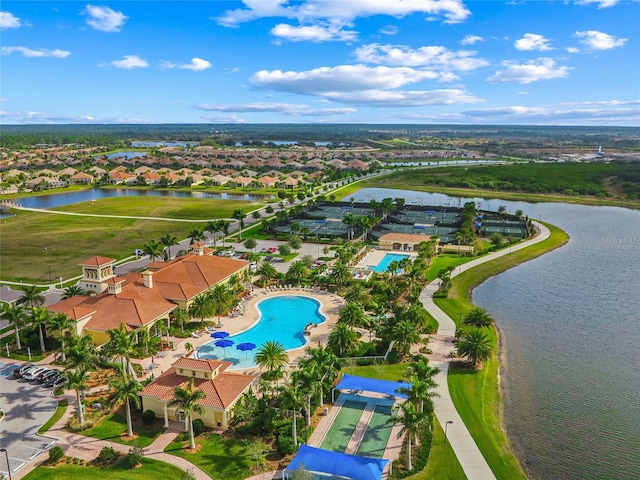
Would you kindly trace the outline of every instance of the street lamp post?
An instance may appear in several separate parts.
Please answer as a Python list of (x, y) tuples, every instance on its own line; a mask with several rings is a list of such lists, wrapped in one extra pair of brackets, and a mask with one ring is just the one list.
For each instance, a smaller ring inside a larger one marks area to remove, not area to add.
[(444, 444), (448, 443), (447, 442), (447, 429), (448, 425), (453, 423), (453, 421), (449, 420), (445, 422), (444, 439)]
[(0, 452), (4, 452), (6, 459), (8, 475), (8, 479), (11, 480), (12, 480), (11, 469), (9, 463), (9, 458), (7, 449), (3, 448), (0, 448)]

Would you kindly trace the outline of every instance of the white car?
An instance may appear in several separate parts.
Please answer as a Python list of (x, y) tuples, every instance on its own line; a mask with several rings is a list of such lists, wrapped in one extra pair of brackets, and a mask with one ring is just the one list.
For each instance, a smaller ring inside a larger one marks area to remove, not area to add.
[(31, 369), (25, 374), (23, 378), (28, 381), (32, 381), (36, 379), (41, 373), (42, 373), (49, 369), (45, 367), (37, 367), (32, 369)]

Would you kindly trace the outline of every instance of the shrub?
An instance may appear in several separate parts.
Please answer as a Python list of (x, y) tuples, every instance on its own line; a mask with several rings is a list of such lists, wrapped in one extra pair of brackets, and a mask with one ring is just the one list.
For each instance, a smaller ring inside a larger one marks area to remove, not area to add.
[(289, 434), (282, 434), (278, 436), (278, 450), (281, 454), (286, 455), (292, 454), (295, 452), (296, 448)]
[(54, 464), (59, 462), (62, 458), (64, 456), (64, 452), (61, 446), (54, 446), (49, 452), (49, 461)]
[(101, 462), (108, 463), (113, 461), (119, 457), (118, 453), (111, 447), (106, 446), (108, 447), (103, 447), (99, 454), (98, 458)]
[(143, 463), (144, 452), (141, 447), (131, 447), (128, 454), (126, 457), (126, 462), (129, 468), (134, 468)]
[(156, 415), (154, 411), (150, 410), (145, 410), (142, 414), (142, 420), (143, 424), (148, 425), (149, 425), (153, 424), (156, 418)]
[(192, 423), (194, 436), (197, 436), (203, 433), (205, 429), (205, 425), (201, 419), (195, 419)]

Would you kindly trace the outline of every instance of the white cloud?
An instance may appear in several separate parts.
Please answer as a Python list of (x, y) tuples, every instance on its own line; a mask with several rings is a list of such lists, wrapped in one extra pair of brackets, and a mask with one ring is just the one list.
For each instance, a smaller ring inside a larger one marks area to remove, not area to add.
[(232, 27), (258, 18), (273, 17), (282, 17), (296, 19), (301, 22), (309, 23), (318, 20), (330, 21), (339, 24), (356, 18), (380, 15), (387, 15), (399, 18), (408, 15), (417, 13), (440, 16), (448, 23), (457, 23), (463, 21), (470, 15), (470, 11), (466, 8), (461, 0), (307, 0), (291, 6), (287, 0), (242, 0), (246, 8), (229, 10), (216, 19), (221, 25)]
[(97, 30), (105, 32), (119, 32), (127, 19), (129, 18), (121, 12), (117, 11), (105, 6), (98, 6), (87, 4), (85, 8), (85, 14), (88, 15), (87, 24)]
[(362, 62), (395, 66), (418, 67), (438, 68), (443, 70), (462, 71), (468, 71), (489, 65), (486, 60), (475, 57), (476, 52), (463, 50), (455, 52), (441, 46), (426, 46), (414, 49), (401, 45), (383, 45), (374, 43), (360, 47), (354, 52), (358, 61)]
[(398, 27), (394, 25), (387, 25), (383, 27), (378, 31), (382, 34), (391, 36), (399, 34), (398, 33)]
[(245, 123), (246, 120), (236, 115), (220, 115), (210, 116), (207, 115), (199, 117), (210, 123)]
[(195, 71), (201, 71), (209, 69), (213, 65), (208, 61), (197, 57), (193, 57), (190, 63), (186, 64), (178, 64), (166, 61), (160, 64), (160, 68), (165, 69), (175, 69), (173, 68), (185, 69)]
[(355, 108), (313, 108), (303, 104), (271, 103), (255, 102), (257, 103), (237, 104), (220, 104), (216, 105), (202, 104), (195, 105), (197, 109), (208, 111), (230, 112), (243, 113), (260, 113), (271, 112), (282, 113), (293, 116), (324, 116), (341, 115), (353, 113), (357, 111)]
[(627, 39), (619, 39), (614, 36), (599, 31), (591, 30), (589, 31), (579, 31), (575, 33), (575, 36), (579, 38), (582, 43), (595, 50), (606, 50), (622, 46), (626, 43)]
[(580, 51), (578, 48), (572, 47), (567, 47), (566, 50), (567, 52), (572, 54), (577, 53)]
[(522, 51), (530, 51), (534, 50), (543, 51), (551, 50), (552, 49), (549, 44), (549, 40), (542, 35), (529, 33), (526, 33), (523, 37), (515, 42), (515, 48)]
[(463, 45), (472, 45), (478, 42), (480, 42), (484, 41), (483, 37), (475, 35), (467, 35), (459, 42)]
[(58, 49), (53, 50), (43, 49), (38, 49), (34, 50), (24, 46), (9, 46), (7, 47), (2, 47), (1, 51), (2, 55), (9, 55), (13, 53), (20, 53), (27, 57), (42, 57), (61, 58), (65, 58), (72, 54), (71, 52)]
[(122, 60), (115, 60), (109, 63), (108, 65), (118, 68), (126, 69), (143, 68), (149, 67), (148, 62), (136, 55), (125, 55)]
[(0, 11), (0, 30), (5, 29), (14, 28), (18, 28), (21, 26), (21, 22), (19, 18), (14, 16), (12, 13), (5, 11)]
[(350, 30), (343, 30), (341, 26), (337, 25), (332, 25), (324, 26), (318, 25), (294, 26), (286, 24), (278, 24), (269, 32), (274, 36), (292, 41), (310, 41), (314, 42), (335, 41), (350, 41), (357, 38), (357, 32)]
[(547, 80), (561, 78), (566, 78), (569, 74), (570, 68), (565, 66), (556, 65), (555, 61), (550, 58), (540, 58), (524, 64), (518, 64), (514, 62), (508, 61), (503, 62), (504, 69), (498, 71), (492, 76), (487, 79), (488, 82), (517, 82), (522, 84), (526, 84), (542, 80)]
[(602, 105), (609, 106), (621, 106), (636, 105), (640, 105), (640, 98), (635, 100), (616, 100), (594, 101), (570, 102), (562, 103), (559, 105), (580, 106), (595, 106), (593, 105), (602, 106)]
[(577, 0), (576, 3), (578, 5), (584, 5), (597, 4), (597, 5), (599, 9), (611, 7), (617, 5), (619, 2), (619, 0)]
[(352, 92), (333, 92), (326, 95), (332, 101), (362, 106), (391, 107), (413, 107), (429, 105), (446, 105), (470, 103), (475, 103), (481, 100), (460, 89), (441, 89), (428, 91), (368, 90)]

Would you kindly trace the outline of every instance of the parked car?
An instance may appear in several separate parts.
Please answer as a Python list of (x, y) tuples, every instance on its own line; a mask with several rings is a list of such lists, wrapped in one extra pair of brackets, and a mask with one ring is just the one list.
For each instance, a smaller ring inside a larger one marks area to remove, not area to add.
[(68, 378), (63, 375), (61, 375), (57, 377), (57, 378), (53, 383), (51, 386), (54, 388), (58, 388), (63, 386), (67, 384), (68, 382)]
[(271, 261), (273, 258), (273, 256), (269, 255), (268, 255), (264, 257), (265, 261)]
[(27, 371), (32, 368), (36, 366), (32, 364), (26, 364), (16, 368), (13, 372), (13, 376), (16, 378), (22, 378)]
[(271, 253), (272, 254), (277, 252), (279, 250), (275, 247), (271, 247), (267, 249), (267, 253)]
[(23, 378), (28, 381), (32, 381), (37, 379), (38, 376), (42, 373), (48, 369), (45, 367), (37, 367), (32, 369), (31, 369), (25, 374)]
[(242, 259), (246, 259), (248, 257), (248, 253), (246, 252), (244, 253), (242, 253), (239, 258)]
[(47, 387), (53, 387), (54, 383), (61, 377), (62, 377), (62, 373), (58, 371), (56, 371), (56, 373), (49, 378), (44, 382), (44, 386)]
[(57, 375), (58, 371), (54, 369), (50, 369), (39, 376), (37, 380), (37, 383), (44, 383), (50, 378)]

